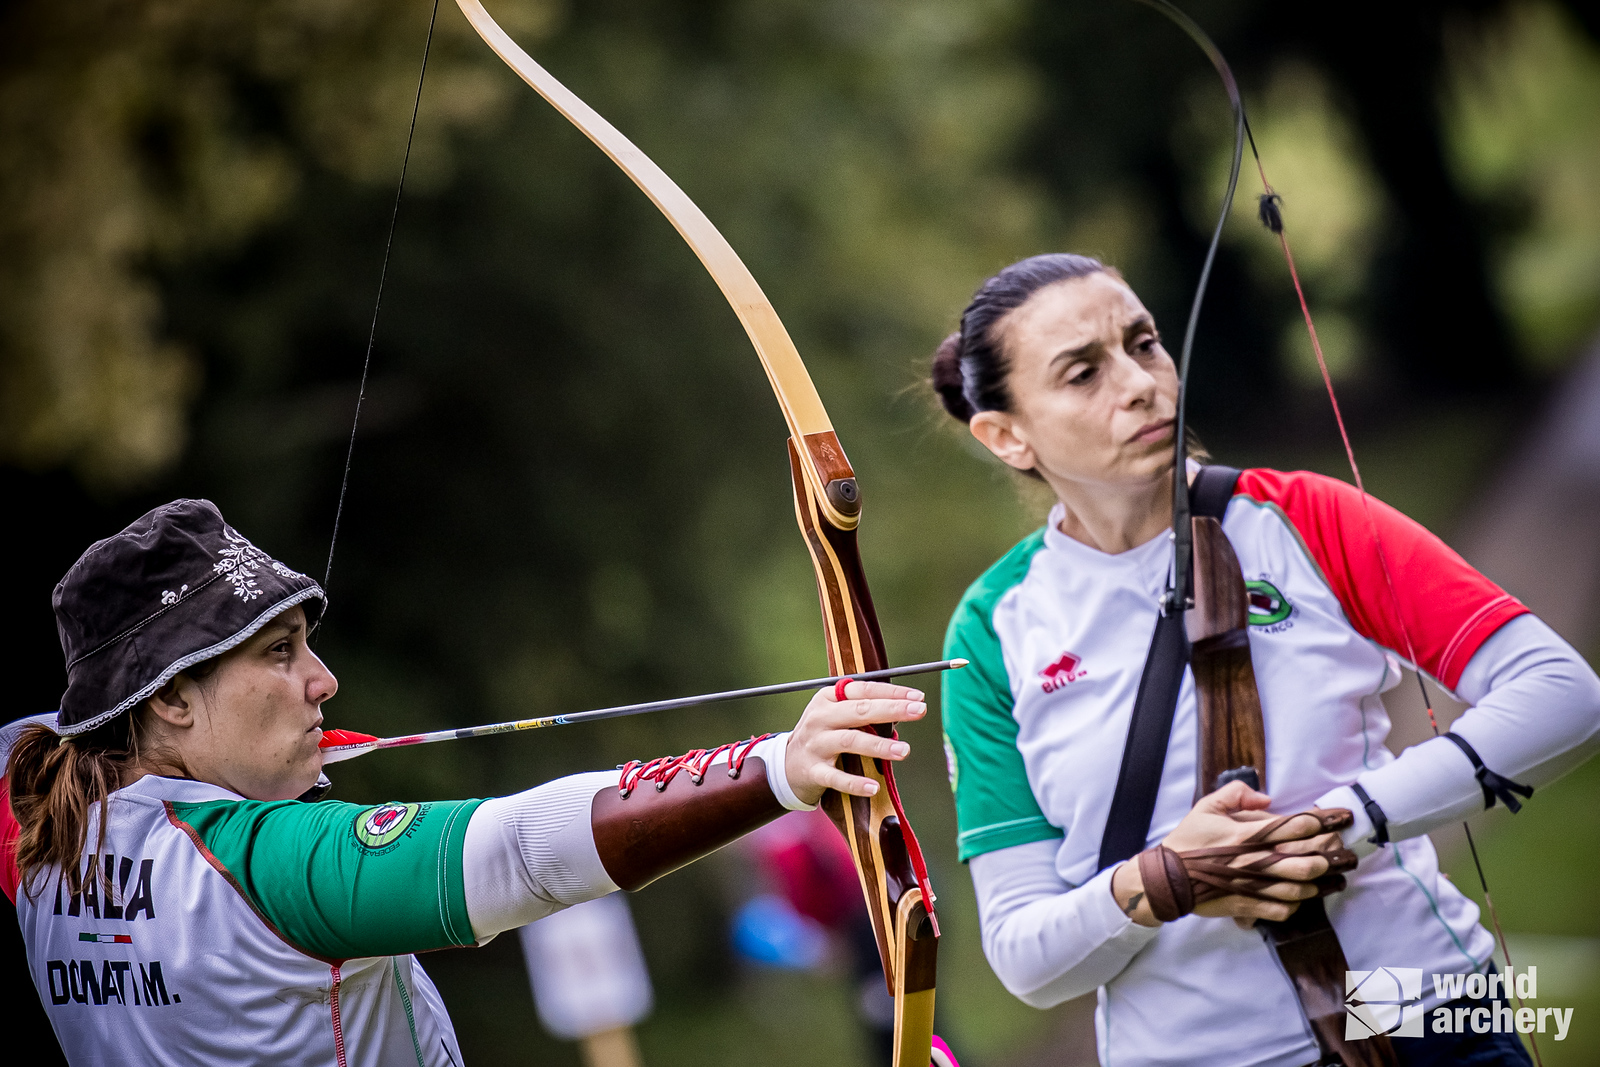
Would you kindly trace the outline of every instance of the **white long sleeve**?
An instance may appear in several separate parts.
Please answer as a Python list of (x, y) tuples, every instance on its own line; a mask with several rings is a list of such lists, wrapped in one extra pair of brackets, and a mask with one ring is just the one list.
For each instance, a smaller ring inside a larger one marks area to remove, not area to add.
[(1116, 976), (1159, 931), (1133, 923), (1117, 906), (1109, 886), (1116, 867), (1106, 869), (1076, 888), (1063, 881), (1056, 869), (1059, 840), (1044, 840), (976, 855), (969, 863), (979, 906), (983, 949), (990, 965), (1008, 991), (1031, 1006), (1043, 1009), (1091, 992)]
[[(1075, 888), (1060, 877), (1056, 864), (1060, 841), (1046, 840), (984, 853), (971, 859), (970, 868), (977, 894), (985, 955), (1004, 986), (1024, 1002), (1041, 1009), (1088, 993), (1116, 977), (1158, 931), (1136, 925), (1119, 911), (1110, 891), (1111, 868)], [(1460, 678), (1458, 694), (1475, 705), (1452, 726), (1496, 773), (1538, 788), (1572, 769), (1600, 748), (1600, 678), (1576, 652), (1535, 616), (1520, 616), (1503, 627), (1479, 648)], [(1440, 737), (1407, 749), (1399, 758), (1357, 779), (1388, 816), (1391, 840), (1403, 840), (1483, 809), (1484, 799), (1470, 762), (1454, 743)], [(1351, 808), (1357, 822), (1344, 834), (1347, 844), (1366, 854), (1373, 828), (1354, 792), (1346, 785), (1323, 795), (1318, 806)]]
[[(1457, 695), (1472, 706), (1450, 728), (1469, 743), (1489, 770), (1535, 789), (1548, 784), (1592, 756), (1600, 746), (1600, 679), (1580, 655), (1537, 617), (1525, 614), (1508, 622), (1479, 647), (1460, 677)], [(1482, 811), (1485, 799), (1469, 758), (1452, 742), (1440, 736), (1406, 749), (1397, 759), (1356, 779), (1384, 812), (1391, 841), (1403, 840)], [(1354, 791), (1347, 786), (1331, 790), (1316, 802), (1321, 807), (1349, 807), (1357, 821), (1342, 834), (1347, 844), (1361, 854), (1371, 852), (1373, 827)]]
[[(564, 777), (526, 791), (482, 803), (472, 815), (463, 844), (463, 875), (467, 908), (474, 935), (481, 944), (502, 931), (521, 926), (568, 906), (616, 892), (619, 888), (603, 867), (594, 841), (590, 813), (594, 795), (604, 789), (618, 787), (617, 769)], [(789, 810), (808, 810), (793, 794), (783, 770), (788, 732), (761, 741), (749, 754), (762, 759), (774, 796)], [(728, 762), (725, 753), (712, 766)]]

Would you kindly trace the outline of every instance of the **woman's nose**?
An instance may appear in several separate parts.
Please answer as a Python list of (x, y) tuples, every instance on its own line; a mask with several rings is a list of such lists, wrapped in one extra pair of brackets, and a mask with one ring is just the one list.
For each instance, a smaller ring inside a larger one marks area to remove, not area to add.
[(1119, 351), (1115, 360), (1116, 375), (1122, 392), (1124, 404), (1129, 406), (1142, 402), (1147, 404), (1154, 400), (1157, 389), (1157, 380), (1145, 366), (1125, 352)]
[(338, 687), (338, 681), (331, 671), (318, 659), (316, 663), (316, 669), (307, 684), (307, 699), (314, 704), (319, 704), (331, 698), (336, 694)]

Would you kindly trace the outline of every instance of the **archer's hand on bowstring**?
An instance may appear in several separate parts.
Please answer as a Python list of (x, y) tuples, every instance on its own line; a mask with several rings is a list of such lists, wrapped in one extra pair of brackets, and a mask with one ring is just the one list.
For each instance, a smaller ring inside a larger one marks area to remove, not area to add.
[[(1201, 799), (1157, 848), (1123, 863), (1112, 877), (1112, 893), (1119, 907), (1139, 925), (1153, 926), (1191, 912), (1205, 917), (1231, 917), (1243, 928), (1260, 919), (1279, 921), (1289, 918), (1302, 901), (1343, 888), (1342, 872), (1355, 867), (1355, 855), (1345, 848), (1337, 830), (1349, 824), (1350, 812), (1340, 809), (1308, 811), (1285, 817), (1267, 813), (1272, 798), (1239, 782), (1232, 782)], [(1182, 858), (1180, 867), (1169, 857), (1152, 855), (1164, 847)], [(1168, 885), (1147, 886), (1147, 878), (1163, 876)], [(1212, 882), (1232, 882), (1239, 892), (1230, 892)], [(1173, 900), (1192, 893), (1193, 900)], [(1184, 887), (1183, 870), (1191, 876)]]
[[(846, 773), (834, 764), (843, 753), (894, 761), (903, 760), (910, 751), (908, 743), (860, 729), (873, 724), (917, 721), (927, 713), (923, 692), (891, 683), (852, 681), (841, 687), (820, 691), (813, 696), (788, 740), (785, 757), (785, 771), (792, 791), (803, 803), (816, 804), (826, 789), (863, 797), (873, 796), (880, 786), (873, 779)], [(845, 700), (836, 699), (842, 687)]]

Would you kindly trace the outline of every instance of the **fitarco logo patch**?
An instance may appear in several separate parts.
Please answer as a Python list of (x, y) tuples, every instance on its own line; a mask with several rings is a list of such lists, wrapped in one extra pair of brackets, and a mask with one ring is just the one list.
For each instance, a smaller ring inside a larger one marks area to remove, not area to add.
[(1294, 606), (1273, 583), (1264, 579), (1246, 581), (1248, 604), (1248, 623), (1257, 627), (1271, 627), (1288, 620), (1294, 612)]
[(414, 823), (421, 809), (421, 804), (390, 802), (357, 813), (354, 823), (354, 832), (357, 839), (364, 847), (374, 850), (384, 849), (396, 843)]

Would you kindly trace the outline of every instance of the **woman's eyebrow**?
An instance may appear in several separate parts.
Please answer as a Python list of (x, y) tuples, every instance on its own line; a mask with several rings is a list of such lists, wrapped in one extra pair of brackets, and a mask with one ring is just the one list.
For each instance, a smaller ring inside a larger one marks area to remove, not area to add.
[(302, 628), (302, 624), (279, 619), (275, 619), (264, 625), (259, 634), (264, 638), (275, 639), (275, 635), (292, 636), (298, 633)]
[(1148, 314), (1143, 314), (1136, 318), (1125, 327), (1123, 333), (1125, 338), (1143, 331), (1155, 332), (1153, 318)]
[(1050, 364), (1052, 368), (1091, 356), (1103, 348), (1102, 342), (1098, 339), (1093, 339), (1081, 345), (1061, 351), (1051, 359)]

